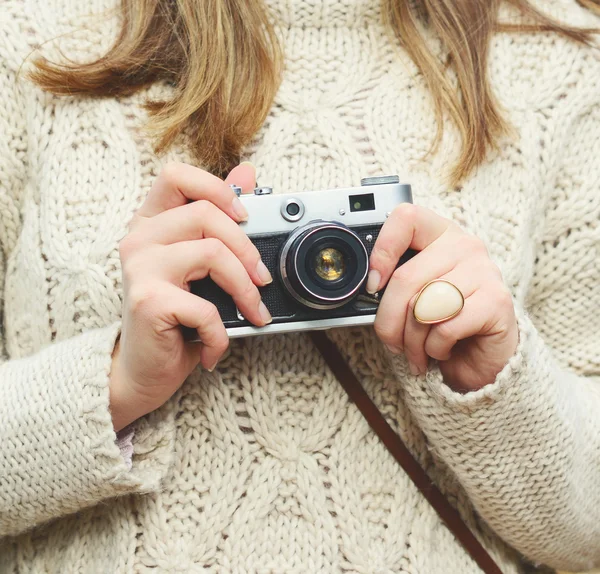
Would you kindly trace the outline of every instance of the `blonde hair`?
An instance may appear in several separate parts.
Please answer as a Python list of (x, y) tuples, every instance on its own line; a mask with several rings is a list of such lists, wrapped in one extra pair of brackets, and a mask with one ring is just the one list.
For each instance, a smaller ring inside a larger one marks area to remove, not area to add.
[[(156, 153), (164, 151), (183, 132), (198, 162), (215, 173), (224, 174), (237, 163), (241, 149), (248, 144), (265, 120), (279, 86), (283, 62), (282, 52), (262, 0), (122, 0), (123, 21), (119, 36), (111, 49), (97, 61), (85, 64), (53, 63), (41, 58), (36, 61), (31, 77), (43, 89), (59, 95), (83, 94), (107, 97), (130, 94), (158, 80), (171, 81), (176, 89), (171, 100), (147, 102), (151, 118), (149, 127), (156, 138)], [(579, 42), (590, 43), (593, 30), (584, 30), (559, 23), (537, 10), (526, 0), (506, 0), (533, 23), (499, 27), (497, 19), (499, 0), (381, 0), (385, 22), (400, 41), (422, 73), (435, 105), (438, 130), (434, 148), (442, 133), (442, 117), (445, 112), (458, 128), (462, 138), (461, 154), (449, 178), (455, 185), (481, 163), (508, 128), (491, 91), (487, 73), (488, 50), (491, 34), (497, 31), (550, 31)], [(447, 61), (441, 63), (428, 48), (419, 30), (419, 24), (430, 27), (441, 40), (448, 55)], [(600, 0), (577, 0), (581, 5), (600, 14)], [(455, 72), (458, 88), (454, 88), (446, 72), (448, 65)]]

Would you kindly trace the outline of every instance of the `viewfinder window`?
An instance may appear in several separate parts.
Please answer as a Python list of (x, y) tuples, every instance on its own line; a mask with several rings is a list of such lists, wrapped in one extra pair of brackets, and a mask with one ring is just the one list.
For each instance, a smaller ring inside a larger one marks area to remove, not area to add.
[(368, 194), (364, 194), (356, 195), (349, 196), (350, 208), (350, 212), (357, 212), (364, 211), (375, 210), (375, 201), (373, 192)]

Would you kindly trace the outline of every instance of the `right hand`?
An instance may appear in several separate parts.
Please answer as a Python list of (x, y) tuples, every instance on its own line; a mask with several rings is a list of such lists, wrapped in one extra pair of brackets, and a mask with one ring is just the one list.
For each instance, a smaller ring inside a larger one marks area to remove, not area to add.
[[(166, 403), (199, 362), (208, 370), (213, 370), (230, 343), (217, 309), (213, 304), (189, 292), (189, 282), (209, 276), (224, 290), (231, 295), (243, 315), (256, 326), (263, 326), (272, 320), (256, 287), (266, 285), (271, 279), (258, 251), (237, 223), (245, 219), (245, 210), (228, 184), (233, 182), (247, 192), (255, 186), (255, 171), (249, 163), (234, 168), (225, 181), (187, 164), (170, 164), (164, 168), (132, 221), (129, 234), (120, 242), (124, 297), (121, 335), (114, 352), (110, 380), (110, 403), (115, 431)], [(203, 343), (185, 342), (180, 325), (196, 329)]]

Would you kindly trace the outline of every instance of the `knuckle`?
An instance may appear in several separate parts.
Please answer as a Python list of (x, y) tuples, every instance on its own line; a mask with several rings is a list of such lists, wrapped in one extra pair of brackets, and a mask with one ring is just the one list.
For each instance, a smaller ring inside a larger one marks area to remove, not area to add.
[(385, 263), (389, 263), (393, 262), (395, 265), (398, 261), (398, 254), (395, 252), (393, 244), (390, 242), (383, 242), (378, 244), (376, 248), (373, 252), (371, 258)]
[(394, 342), (396, 338), (396, 334), (395, 329), (391, 325), (375, 321), (374, 328), (375, 332), (377, 336), (383, 343), (390, 344)]
[(130, 312), (135, 315), (142, 313), (147, 314), (155, 309), (158, 305), (159, 296), (156, 287), (145, 285), (133, 285), (128, 291), (126, 295), (127, 306), (128, 306)]
[(122, 260), (126, 260), (134, 253), (144, 244), (144, 240), (138, 232), (130, 232), (120, 241), (118, 246), (119, 250), (119, 255)]
[(487, 255), (487, 248), (484, 242), (477, 236), (468, 234), (464, 234), (459, 241), (459, 248), (465, 252), (471, 254), (480, 254)]
[(231, 247), (235, 255), (241, 260), (248, 263), (256, 264), (261, 258), (260, 253), (255, 245), (242, 229), (236, 226), (234, 230), (235, 235), (232, 239), (231, 243)]
[(503, 285), (499, 290), (497, 297), (497, 304), (504, 310), (513, 310), (514, 308), (513, 298), (511, 293), (509, 289)]
[(403, 349), (403, 351), (407, 359), (412, 360), (414, 363), (422, 359), (424, 353), (422, 348), (417, 348), (413, 345), (409, 344), (407, 341)]
[(417, 218), (417, 206), (411, 203), (402, 203), (393, 210), (394, 216), (400, 219), (404, 222), (414, 222)]
[(463, 235), (465, 233), (461, 226), (454, 221), (452, 220), (447, 220), (448, 222), (448, 226), (446, 232), (447, 233), (454, 233)]
[(129, 235), (128, 235), (121, 239), (118, 244), (118, 248), (119, 256), (122, 261), (126, 260), (131, 250)]
[(179, 162), (173, 161), (167, 163), (163, 168), (159, 174), (159, 178), (168, 183), (173, 183), (177, 181), (181, 168), (182, 164)]
[(220, 239), (210, 237), (202, 240), (202, 244), (204, 251), (204, 256), (210, 260), (216, 260), (223, 257), (226, 247)]
[(239, 295), (240, 299), (247, 301), (251, 301), (258, 300), (260, 297), (258, 290), (254, 284), (249, 277), (247, 279), (241, 287)]
[(136, 275), (136, 271), (137, 265), (135, 265), (132, 259), (128, 258), (124, 259), (122, 258), (121, 266), (121, 270), (123, 282), (125, 286), (131, 283), (135, 279)]
[(219, 331), (214, 337), (211, 345), (218, 353), (222, 355), (226, 351), (229, 346), (229, 339), (226, 334)]
[(405, 264), (397, 268), (393, 273), (390, 280), (401, 285), (408, 285), (409, 281), (412, 274), (409, 265)]
[(421, 358), (423, 354), (424, 342), (420, 337), (405, 337), (405, 332), (402, 335), (402, 349), (407, 358), (412, 359), (417, 359)]
[(209, 218), (215, 206), (209, 201), (204, 199), (199, 199), (193, 203), (193, 209), (197, 211), (196, 217), (199, 219), (204, 219)]
[(491, 259), (490, 258), (486, 258), (486, 264), (492, 275), (497, 278), (501, 280), (502, 280), (502, 273), (499, 266)]
[(216, 306), (208, 301), (204, 301), (204, 303), (201, 307), (199, 311), (199, 317), (198, 317), (200, 325), (205, 325), (215, 323), (221, 321), (220, 315), (218, 310)]
[(433, 330), (437, 332), (438, 338), (445, 341), (456, 341), (458, 340), (455, 326), (453, 325), (452, 321), (448, 321), (435, 325)]
[(449, 358), (448, 353), (440, 348), (436, 347), (431, 347), (427, 346), (426, 349), (426, 354), (433, 359), (441, 361)]
[(251, 259), (256, 263), (261, 259), (261, 255), (256, 246), (246, 234), (242, 232), (243, 236), (241, 240), (241, 253), (246, 253), (250, 254)]
[(466, 253), (470, 253), (473, 246), (471, 242), (471, 239), (473, 236), (463, 233), (459, 233), (454, 237), (455, 245), (458, 254)]
[(129, 232), (130, 232), (138, 228), (143, 222), (146, 218), (145, 218), (137, 213), (134, 213), (131, 220), (130, 221), (128, 227)]
[(424, 349), (427, 356), (437, 360), (441, 359), (441, 354), (439, 346), (434, 339), (430, 337), (426, 340)]

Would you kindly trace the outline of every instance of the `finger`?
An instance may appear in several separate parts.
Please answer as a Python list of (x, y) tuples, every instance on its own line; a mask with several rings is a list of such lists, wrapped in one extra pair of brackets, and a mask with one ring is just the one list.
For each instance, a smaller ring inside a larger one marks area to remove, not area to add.
[(387, 282), (396, 268), (401, 256), (410, 248), (421, 251), (431, 244), (449, 229), (459, 231), (458, 227), (451, 221), (426, 208), (407, 203), (403, 203), (392, 212), (382, 227), (370, 257), (370, 270), (367, 286), (367, 291), (372, 294), (382, 288)]
[(231, 185), (235, 185), (242, 188), (242, 193), (252, 193), (256, 185), (256, 170), (253, 164), (249, 162), (243, 162), (237, 166), (230, 172), (225, 181), (226, 184)]
[(204, 368), (212, 370), (228, 347), (229, 339), (216, 306), (209, 302), (188, 292), (170, 285), (166, 290), (165, 297), (169, 302), (169, 309), (176, 323), (196, 330), (202, 343), (187, 343), (187, 353), (190, 363), (189, 370), (194, 369), (199, 359)]
[[(430, 330), (430, 325), (418, 323), (414, 318), (408, 317), (405, 325), (404, 336), (405, 346), (403, 350), (409, 365), (410, 370), (413, 375), (417, 375), (424, 374), (427, 370), (428, 358), (424, 350), (424, 344)], [(400, 351), (390, 348), (396, 354), (400, 354)]]
[(217, 177), (201, 169), (182, 163), (170, 163), (164, 167), (156, 180), (144, 202), (137, 212), (138, 217), (153, 217), (162, 212), (185, 204), (191, 200), (208, 200), (236, 221), (244, 221), (247, 217), (247, 212), (239, 199), (229, 185)]
[(374, 328), (379, 338), (387, 345), (393, 347), (394, 352), (401, 352), (404, 347), (404, 333), (409, 303), (411, 299), (427, 283), (444, 275), (453, 269), (458, 263), (460, 257), (464, 255), (457, 247), (457, 239), (463, 240), (458, 233), (435, 241), (411, 259), (395, 270), (388, 283), (377, 312)]
[(465, 305), (459, 314), (452, 319), (432, 326), (424, 345), (424, 349), (427, 355), (438, 360), (446, 360), (450, 358), (452, 349), (458, 341), (477, 335), (489, 329), (496, 316), (496, 311), (492, 303), (493, 297), (489, 289), (479, 288), (471, 296), (465, 299)]
[[(425, 350), (425, 342), (431, 330), (431, 325), (424, 325), (418, 322), (414, 317), (414, 308), (420, 289), (409, 301), (403, 337), (404, 345), (404, 352), (410, 365), (416, 367), (414, 374), (422, 374), (426, 372), (428, 363), (428, 356)], [(481, 283), (480, 276), (473, 273), (472, 264), (464, 262), (450, 272), (440, 277), (440, 278), (448, 281), (455, 285), (461, 292), (466, 300), (470, 296), (480, 287)]]
[(262, 300), (259, 292), (239, 259), (218, 239), (209, 238), (195, 241), (181, 242), (166, 246), (160, 246), (160, 250), (150, 250), (148, 256), (152, 258), (155, 265), (162, 265), (166, 279), (182, 288), (186, 288), (188, 283), (210, 276), (212, 280), (232, 297), (242, 314), (255, 325), (262, 326), (270, 322), (271, 318)]
[(260, 253), (238, 224), (234, 222), (231, 218), (209, 201), (200, 200), (162, 212), (155, 217), (140, 220), (134, 232), (138, 238), (140, 243), (153, 243), (166, 245), (185, 241), (198, 240), (205, 238), (217, 238), (226, 245), (242, 263), (255, 284), (266, 285), (272, 281), (271, 275), (261, 259)]

